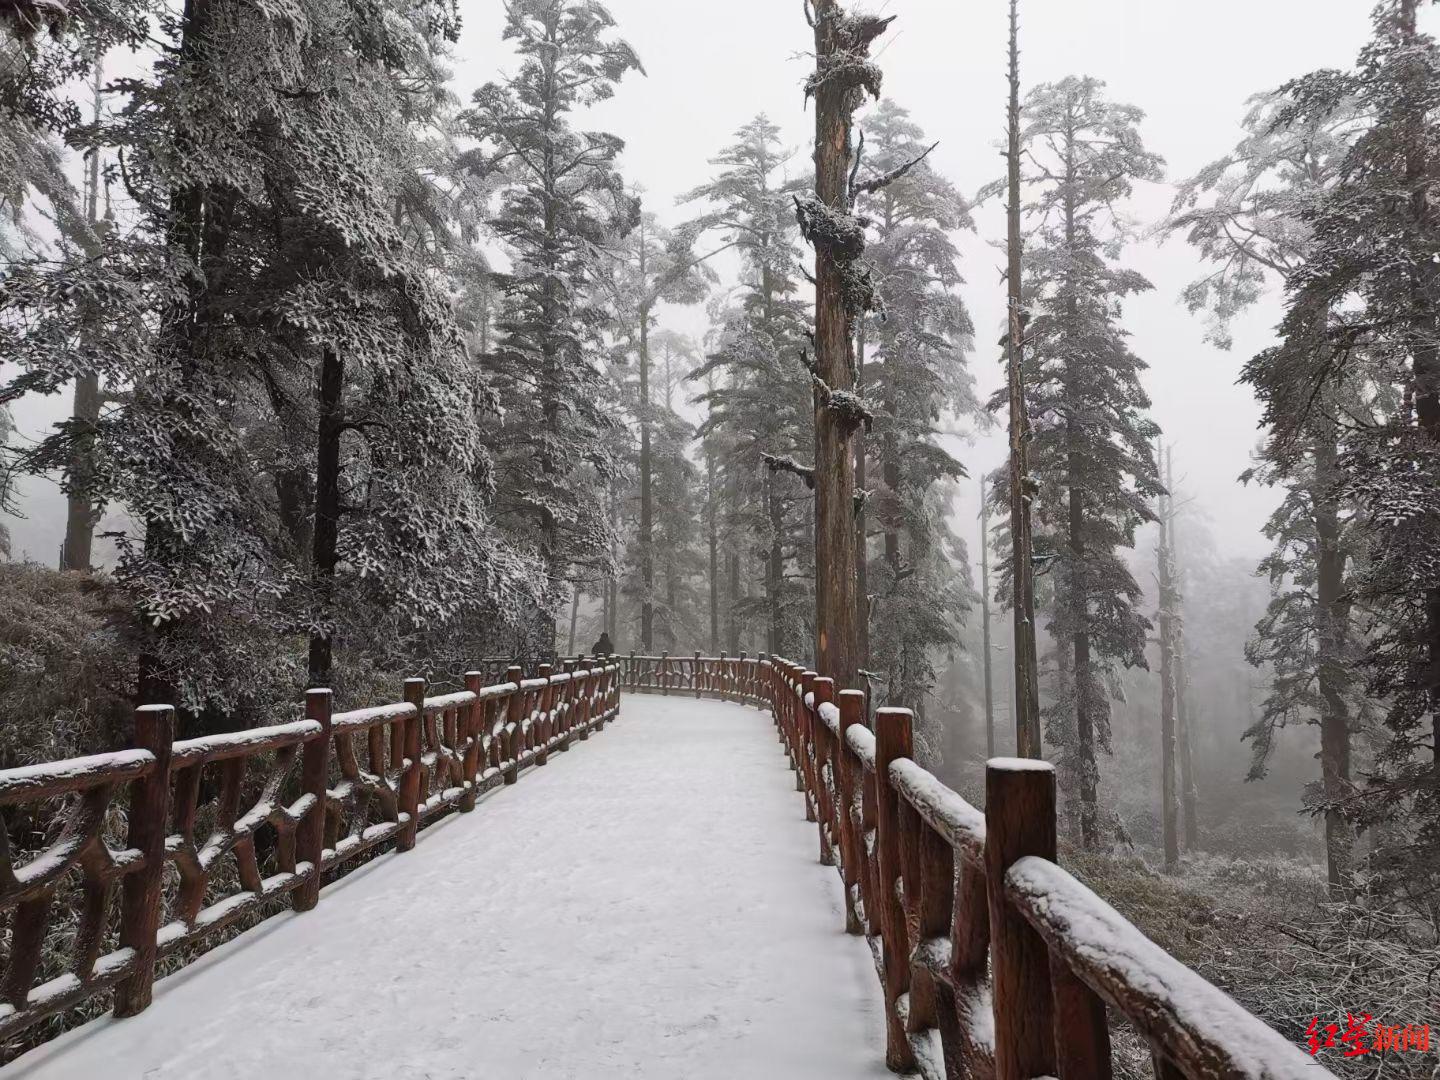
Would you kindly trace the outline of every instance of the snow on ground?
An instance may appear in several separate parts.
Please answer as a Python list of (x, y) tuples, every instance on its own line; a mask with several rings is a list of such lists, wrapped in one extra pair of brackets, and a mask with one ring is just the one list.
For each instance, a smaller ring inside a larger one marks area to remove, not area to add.
[(324, 890), (317, 910), (270, 920), (157, 985), (153, 1007), (135, 1019), (100, 1019), (24, 1056), (0, 1072), (0, 1080), (266, 1078), (270, 1080), (599, 1078), (833, 1080), (883, 1076), (884, 1026), (879, 987), (865, 940), (844, 935), (839, 878), (817, 862), (818, 844), (767, 713), (733, 704), (629, 694), (616, 724), (481, 802), (473, 814), (453, 816), (423, 832), (412, 853), (386, 856)]

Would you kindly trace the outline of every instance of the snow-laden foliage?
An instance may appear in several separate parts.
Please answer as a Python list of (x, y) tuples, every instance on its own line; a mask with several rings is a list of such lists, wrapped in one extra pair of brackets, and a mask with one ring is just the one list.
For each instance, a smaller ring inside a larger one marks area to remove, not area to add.
[[(1378, 417), (1376, 397), (1364, 376), (1353, 375), (1323, 391), (1309, 411), (1299, 442), (1280, 434), (1262, 444), (1258, 465), (1241, 477), (1284, 488), (1284, 496), (1264, 530), (1275, 547), (1258, 568), (1271, 584), (1271, 602), (1245, 649), (1249, 662), (1270, 672), (1270, 689), (1246, 735), (1252, 744), (1251, 780), (1265, 776), (1280, 729), (1299, 723), (1320, 727), (1321, 781), (1307, 795), (1307, 804), (1325, 814), (1331, 882), (1338, 890), (1345, 881), (1353, 839), (1352, 730), (1365, 714), (1363, 688), (1354, 671), (1360, 655), (1353, 620), (1353, 574), (1364, 553), (1363, 539), (1354, 525), (1354, 503), (1342, 498), (1338, 461), (1339, 415)], [(1352, 100), (1338, 101), (1332, 111), (1299, 115), (1288, 94), (1257, 94), (1245, 119), (1246, 135), (1229, 154), (1208, 165), (1182, 186), (1166, 228), (1183, 232), (1207, 261), (1207, 272), (1184, 291), (1186, 305), (1207, 317), (1207, 337), (1223, 349), (1230, 346), (1229, 324), (1267, 289), (1284, 285), (1303, 267), (1314, 245), (1307, 213), (1339, 179), (1348, 149), (1363, 125)], [(1322, 342), (1332, 312), (1317, 306), (1302, 334), (1311, 343)], [(1263, 367), (1279, 353), (1270, 353), (1256, 362)]]
[(731, 579), (737, 578), (743, 549), (764, 559), (764, 597), (751, 600), (732, 591), (725, 645), (732, 653), (739, 650), (741, 625), (755, 619), (764, 620), (766, 650), (775, 653), (806, 652), (813, 625), (813, 519), (811, 491), (795, 475), (766, 468), (761, 455), (811, 458), (813, 451), (811, 382), (800, 356), (807, 344), (808, 307), (799, 297), (801, 275), (792, 197), (804, 185), (783, 179), (790, 153), (781, 146), (778, 127), (760, 115), (737, 131), (736, 140), (711, 160), (718, 170), (710, 181), (684, 196), (706, 208), (700, 222), (735, 244), (743, 263), (741, 285), (714, 304), (711, 353), (697, 375), (714, 377), (699, 399), (708, 409), (699, 433), (722, 447), (716, 457), (725, 501)]
[(866, 513), (882, 540), (866, 571), (870, 598), (870, 665), (883, 679), (885, 703), (915, 709), (928, 760), (937, 761), (942, 740), (926, 718), (926, 701), (937, 679), (935, 660), (958, 647), (959, 627), (973, 599), (966, 546), (948, 525), (952, 485), (967, 472), (940, 443), (941, 429), (955, 417), (973, 419), (980, 413), (965, 360), (974, 337), (970, 317), (957, 292), (963, 284), (952, 234), (972, 227), (968, 207), (953, 185), (921, 160), (876, 191), (866, 191), (864, 181), (897, 173), (926, 154), (924, 133), (903, 108), (886, 99), (866, 119), (856, 209), (872, 226), (866, 254), (882, 313), (867, 317), (860, 340), (868, 355), (861, 358), (859, 384), (875, 413), (873, 430), (867, 438)]
[[(175, 698), (205, 725), (243, 719), (278, 664), (292, 680), (293, 635), (365, 651), (487, 606), (492, 617), (539, 593), (526, 559), (496, 540), (489, 509), (495, 487), (483, 431), (495, 400), (466, 353), (436, 267), (437, 252), (412, 225), (423, 185), (416, 125), (433, 115), (440, 97), (420, 93), (449, 24), (426, 6), (356, 8), (336, 0), (310, 0), (264, 8), (207, 0), (186, 19), (161, 21), (175, 45), (147, 78), (124, 81), (125, 107), (102, 137), (126, 150), (125, 182), (135, 224), (106, 239), (99, 257), (23, 266), (2, 285), (7, 351), (23, 368), (18, 385), (51, 393), (73, 376), (93, 371), (117, 392), (96, 426), (86, 496), (123, 505), (139, 528), (121, 537), (120, 579), (150, 629), (142, 693)], [(68, 430), (63, 425), (32, 464), (66, 466)]]
[(616, 420), (602, 409), (601, 331), (604, 319), (594, 281), (605, 248), (637, 224), (638, 210), (614, 165), (624, 143), (614, 135), (577, 128), (587, 108), (612, 96), (619, 80), (641, 66), (631, 47), (614, 35), (614, 20), (603, 5), (587, 0), (510, 0), (504, 33), (520, 59), (514, 74), (478, 89), (466, 123), (481, 146), (464, 157), (467, 169), (496, 183), (495, 205), (487, 226), (506, 246), (513, 267), (498, 280), (502, 296), (495, 320), (495, 337), (484, 361), (504, 411), (487, 429), (502, 495), (496, 509), (511, 536), (534, 547), (549, 581), (536, 625), (546, 625), (568, 590), (564, 582), (575, 566), (593, 567), (606, 559), (610, 533), (601, 492), (615, 465), (600, 434)]
[(1140, 377), (1147, 365), (1131, 351), (1120, 318), (1125, 299), (1152, 287), (1142, 276), (1118, 262), (1131, 231), (1119, 209), (1136, 182), (1159, 180), (1163, 162), (1144, 148), (1138, 127), (1143, 115), (1137, 107), (1109, 102), (1098, 79), (1073, 77), (1032, 90), (1022, 110), (1027, 234), (1024, 287), (1028, 314), (1024, 372), (1033, 429), (1029, 468), (1037, 489), (1033, 505), (1036, 556), (1048, 573), (1051, 701), (1044, 711), (1047, 743), (1058, 750), (1062, 786), (1078, 804), (1082, 837), (1087, 847), (1099, 840), (1096, 753), (1108, 752), (1111, 686), (1118, 667), (1144, 666), (1149, 621), (1140, 610), (1141, 591), (1123, 557), (1161, 490), (1151, 443), (1158, 433)]
[[(1374, 35), (1349, 71), (1319, 71), (1287, 85), (1281, 123), (1313, 127), (1351, 113), (1364, 120), (1336, 163), (1334, 181), (1309, 200), (1299, 215), (1309, 235), (1304, 261), (1290, 276), (1281, 344), (1253, 359), (1244, 372), (1264, 407), (1276, 464), (1286, 469), (1309, 452), (1317, 424), (1329, 425), (1337, 444), (1335, 488), (1354, 512), (1351, 526), (1365, 552), (1348, 590), (1363, 629), (1368, 694), (1383, 705), (1388, 736), (1365, 788), (1348, 802), (1363, 824), (1382, 823), (1410, 814), (1410, 826), (1388, 830), (1375, 859), (1411, 888), (1432, 890), (1440, 845), (1440, 789), (1436, 783), (1440, 746), (1440, 430), (1440, 227), (1435, 210), (1440, 173), (1440, 47), (1416, 28), (1417, 0), (1385, 0), (1374, 13)], [(1353, 408), (1357, 392), (1370, 409)]]

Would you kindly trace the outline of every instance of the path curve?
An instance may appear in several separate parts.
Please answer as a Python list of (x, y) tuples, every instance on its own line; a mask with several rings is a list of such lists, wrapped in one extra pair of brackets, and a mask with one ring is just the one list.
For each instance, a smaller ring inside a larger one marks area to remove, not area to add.
[(157, 984), (153, 1007), (133, 1020), (102, 1018), (27, 1054), (0, 1072), (0, 1080), (64, 1080), (105, 1076), (122, 1080), (395, 1080), (489, 1080), (647, 1078), (658, 1080), (846, 1080), (883, 1077), (884, 1016), (870, 953), (863, 939), (845, 936), (838, 876), (817, 862), (817, 842), (768, 715), (753, 708), (687, 698), (625, 694), (617, 723), (510, 787), (423, 832), (412, 853), (386, 856), (326, 888), (315, 912), (272, 919)]

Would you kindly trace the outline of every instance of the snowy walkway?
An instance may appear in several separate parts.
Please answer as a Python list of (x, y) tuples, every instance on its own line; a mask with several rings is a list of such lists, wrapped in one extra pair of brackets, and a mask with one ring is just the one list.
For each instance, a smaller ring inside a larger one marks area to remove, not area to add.
[(866, 944), (843, 933), (839, 879), (816, 861), (817, 843), (767, 714), (733, 704), (626, 694), (616, 725), (482, 801), (473, 814), (452, 817), (424, 832), (412, 853), (382, 858), (326, 889), (314, 913), (274, 918), (157, 985), (154, 1006), (134, 1020), (100, 1019), (24, 1056), (0, 1072), (0, 1080), (265, 1078), (269, 1080), (605, 1078), (808, 1080), (886, 1076), (880, 991)]

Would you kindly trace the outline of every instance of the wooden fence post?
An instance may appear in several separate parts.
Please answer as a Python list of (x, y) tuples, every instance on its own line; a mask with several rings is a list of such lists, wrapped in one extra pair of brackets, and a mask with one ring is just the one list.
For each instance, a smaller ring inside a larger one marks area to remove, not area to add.
[(318, 902), (322, 877), (324, 829), (327, 810), (326, 796), (329, 774), (333, 696), (329, 689), (308, 689), (306, 696), (306, 717), (321, 724), (322, 731), (304, 744), (302, 760), (302, 792), (314, 797), (315, 802), (298, 828), (296, 857), (299, 862), (309, 862), (312, 868), (310, 877), (291, 894), (293, 911), (301, 912), (313, 909)]
[(551, 664), (542, 664), (537, 667), (536, 677), (546, 679), (546, 684), (541, 693), (538, 706), (539, 711), (537, 740), (538, 752), (536, 760), (537, 766), (545, 766), (548, 762), (548, 744), (554, 728), (555, 696), (555, 686), (549, 681), (554, 670)]
[(915, 1061), (897, 1007), (898, 997), (909, 990), (910, 963), (907, 928), (903, 909), (896, 895), (896, 885), (901, 873), (901, 858), (897, 796), (890, 781), (889, 768), (892, 761), (913, 756), (912, 713), (904, 708), (882, 708), (876, 712), (876, 785), (878, 884), (887, 1021), (887, 1066), (893, 1071), (909, 1071), (915, 1069)]
[(523, 702), (524, 694), (520, 687), (523, 677), (523, 670), (517, 665), (511, 665), (506, 672), (505, 681), (515, 684), (516, 689), (507, 700), (504, 744), (501, 752), (511, 763), (504, 773), (503, 784), (512, 785), (518, 781), (521, 734), (520, 727), (523, 717)]
[(811, 782), (811, 753), (813, 741), (811, 730), (812, 711), (805, 701), (806, 696), (812, 694), (816, 672), (807, 669), (800, 676), (801, 691), (797, 705), (798, 711), (798, 736), (796, 750), (797, 780), (797, 790), (804, 792), (806, 797), (806, 820), (812, 822), (816, 820), (812, 799), (813, 789)]
[(839, 694), (840, 721), (838, 727), (838, 743), (832, 768), (836, 775), (837, 796), (840, 802), (838, 827), (845, 896), (846, 933), (857, 935), (863, 933), (863, 927), (856, 913), (851, 891), (858, 885), (863, 842), (856, 836), (852, 815), (856, 788), (853, 772), (853, 759), (848, 747), (847, 731), (851, 726), (863, 723), (864, 692), (854, 689), (842, 689)]
[(470, 741), (464, 758), (463, 779), (469, 786), (458, 805), (462, 813), (472, 811), (476, 804), (476, 790), (480, 773), (483, 769), (484, 735), (483, 731), (485, 710), (479, 696), (484, 684), (482, 672), (471, 670), (464, 674), (464, 688), (477, 697), (466, 709), (463, 736)]
[(135, 951), (135, 968), (130, 976), (115, 986), (114, 1013), (121, 1018), (136, 1015), (151, 1004), (157, 953), (157, 936), (163, 903), (162, 892), (170, 804), (170, 766), (174, 733), (174, 708), (168, 705), (150, 705), (137, 708), (134, 721), (134, 747), (148, 751), (155, 757), (155, 768), (132, 785), (127, 847), (141, 851), (143, 866), (124, 876), (119, 944)]
[(829, 787), (825, 775), (826, 764), (830, 763), (833, 774), (833, 757), (830, 751), (831, 733), (820, 714), (821, 704), (833, 704), (834, 694), (834, 680), (828, 677), (818, 677), (813, 681), (814, 693), (813, 729), (815, 752), (814, 766), (815, 792), (819, 822), (820, 853), (819, 860), (822, 865), (833, 866), (835, 861), (829, 831), (833, 824), (832, 805)]
[(420, 796), (422, 783), (422, 731), (427, 683), (424, 678), (408, 678), (404, 684), (404, 700), (415, 706), (415, 714), (404, 722), (404, 753), (408, 763), (401, 780), (399, 811), (410, 815), (410, 819), (397, 836), (397, 851), (408, 851), (414, 847), (418, 833)]
[(996, 1080), (1026, 1080), (1031, 1077), (1053, 1074), (1056, 1066), (1049, 953), (1044, 941), (1004, 897), (1005, 870), (1021, 857), (1033, 855), (1052, 860), (1056, 857), (1056, 799), (1054, 767), (1044, 761), (1016, 758), (994, 758), (986, 764), (986, 842), (985, 857), (991, 944)]

